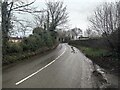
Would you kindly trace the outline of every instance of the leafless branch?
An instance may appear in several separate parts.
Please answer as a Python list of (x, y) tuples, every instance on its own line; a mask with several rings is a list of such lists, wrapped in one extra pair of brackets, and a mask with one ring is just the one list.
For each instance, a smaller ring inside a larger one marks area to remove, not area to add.
[(60, 25), (65, 24), (68, 20), (67, 21), (68, 17), (68, 14), (66, 10), (66, 6), (63, 5), (63, 2), (58, 2), (60, 1), (56, 2), (50, 2), (46, 3), (48, 10), (48, 11), (50, 14), (49, 13), (51, 21), (50, 22), (50, 30), (55, 30), (56, 27)]
[(33, 1), (33, 2), (23, 5), (16, 7), (12, 8), (12, 10), (18, 9), (24, 7), (28, 6), (33, 4), (36, 0)]

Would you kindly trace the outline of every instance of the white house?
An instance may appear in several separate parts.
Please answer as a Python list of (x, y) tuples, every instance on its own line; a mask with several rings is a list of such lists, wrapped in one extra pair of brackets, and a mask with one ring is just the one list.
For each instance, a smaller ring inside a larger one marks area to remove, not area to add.
[(18, 43), (16, 42), (21, 42), (22, 40), (22, 38), (20, 37), (9, 37), (9, 41), (11, 42)]
[(70, 30), (70, 36), (72, 40), (77, 40), (81, 37), (83, 37), (83, 33), (81, 29), (79, 28), (74, 28)]

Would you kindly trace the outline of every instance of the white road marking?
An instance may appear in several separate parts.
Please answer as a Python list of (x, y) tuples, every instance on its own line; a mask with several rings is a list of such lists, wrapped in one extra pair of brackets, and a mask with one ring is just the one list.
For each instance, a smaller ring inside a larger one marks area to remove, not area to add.
[(46, 68), (53, 63), (58, 59), (65, 53), (66, 49), (66, 47), (64, 51), (64, 52), (51, 62), (40, 69), (28, 76), (14, 84), (17, 85), (21, 84), (21, 83), (35, 75), (41, 71)]

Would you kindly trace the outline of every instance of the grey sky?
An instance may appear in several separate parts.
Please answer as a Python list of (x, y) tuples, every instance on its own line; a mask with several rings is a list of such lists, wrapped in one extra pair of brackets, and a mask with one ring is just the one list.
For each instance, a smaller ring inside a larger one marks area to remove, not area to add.
[[(67, 10), (69, 14), (69, 18), (70, 22), (69, 23), (71, 28), (78, 27), (82, 29), (83, 30), (85, 30), (89, 24), (88, 19), (87, 21), (87, 17), (88, 17), (92, 15), (93, 11), (97, 5), (102, 4), (104, 2), (114, 2), (117, 0), (60, 0), (59, 1), (63, 1), (66, 6), (67, 4)], [(38, 8), (42, 8), (41, 9), (45, 7), (45, 2), (50, 0), (36, 0), (35, 4), (33, 4), (40, 7)], [(51, 0), (54, 1), (58, 1), (58, 0)]]
[(65, 1), (68, 7), (69, 14), (71, 22), (70, 20), (70, 22), (72, 25), (72, 27), (79, 27), (83, 30), (85, 30), (89, 24), (88, 19), (87, 21), (87, 17), (91, 16), (93, 12), (93, 11), (96, 7), (98, 5), (106, 1), (107, 2), (116, 1), (114, 0), (67, 0)]
[[(65, 6), (66, 4), (67, 6), (67, 11), (69, 14), (68, 13), (69, 17), (69, 22), (68, 24), (70, 28), (78, 27), (79, 28), (83, 30), (84, 32), (89, 25), (89, 20), (88, 22), (87, 17), (90, 17), (91, 16), (93, 12), (96, 7), (97, 6), (105, 2), (114, 2), (119, 0), (36, 0), (36, 1), (33, 6), (38, 7), (39, 10), (41, 10), (45, 8), (46, 8), (46, 7), (45, 3), (49, 1), (63, 1)], [(28, 16), (31, 14), (27, 14), (28, 13), (21, 15), (22, 14), (18, 15), (16, 15), (20, 18), (24, 18), (28, 20), (34, 20), (30, 17), (32, 16)], [(27, 35), (32, 33), (32, 31), (28, 31), (28, 34)], [(28, 2), (35, 1), (33, 0), (28, 0)], [(34, 28), (34, 25), (33, 26)], [(19, 34), (20, 36), (20, 33)]]

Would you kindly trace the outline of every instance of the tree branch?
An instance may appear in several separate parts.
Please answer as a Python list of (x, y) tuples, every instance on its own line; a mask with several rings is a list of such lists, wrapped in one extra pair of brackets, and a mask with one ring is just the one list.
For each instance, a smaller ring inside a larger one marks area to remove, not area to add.
[(28, 6), (34, 3), (36, 0), (33, 1), (33, 2), (23, 5), (13, 8), (12, 10), (18, 9), (24, 7)]

